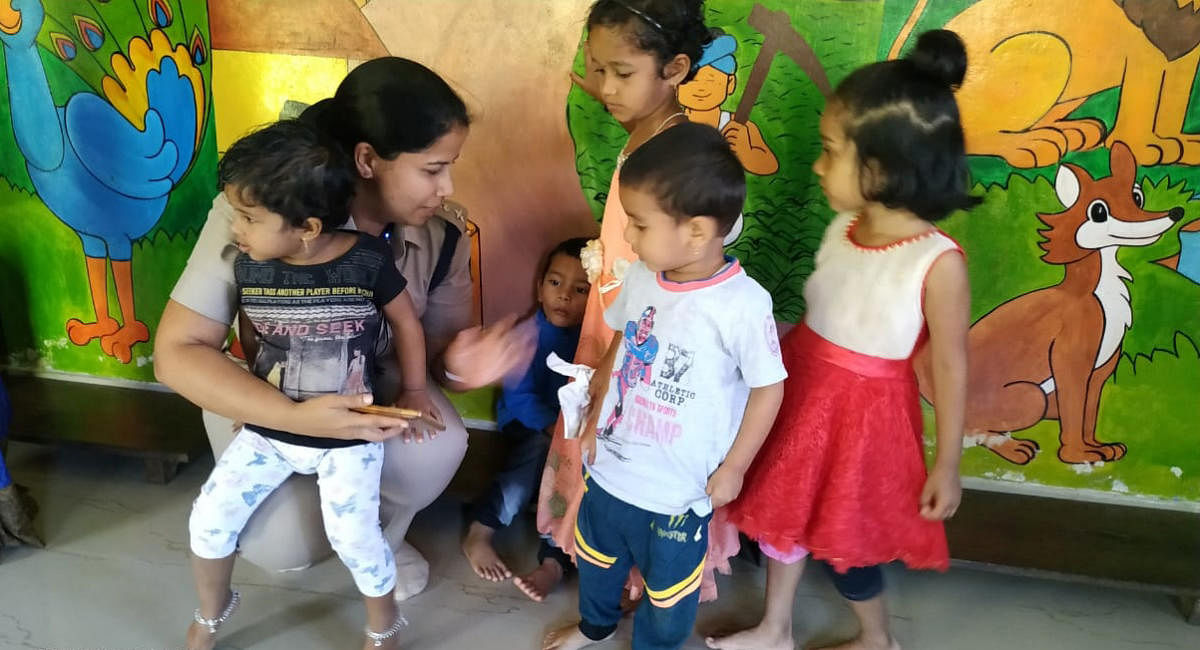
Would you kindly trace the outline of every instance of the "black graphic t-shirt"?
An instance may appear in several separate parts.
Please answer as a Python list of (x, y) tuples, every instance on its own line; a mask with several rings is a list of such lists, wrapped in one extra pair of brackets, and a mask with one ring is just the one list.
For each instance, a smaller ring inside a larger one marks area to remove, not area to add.
[[(374, 355), (384, 320), (382, 308), (402, 292), (407, 282), (394, 265), (391, 250), (383, 240), (360, 233), (354, 233), (359, 239), (344, 255), (325, 263), (300, 267), (277, 260), (255, 261), (243, 253), (235, 260), (234, 269), (239, 305), (257, 333), (259, 350), (250, 364), (252, 372), (297, 401), (328, 394), (356, 394), (372, 392), (372, 377), (375, 364)], [(363, 441), (310, 437), (248, 424), (256, 433), (288, 443), (321, 448), (336, 448), (357, 445)]]

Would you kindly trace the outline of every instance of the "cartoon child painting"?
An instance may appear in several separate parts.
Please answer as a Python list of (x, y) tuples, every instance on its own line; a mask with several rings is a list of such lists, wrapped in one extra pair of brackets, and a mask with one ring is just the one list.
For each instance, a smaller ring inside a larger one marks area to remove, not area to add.
[(698, 63), (698, 68), (693, 79), (678, 88), (677, 97), (687, 116), (691, 121), (711, 125), (723, 133), (747, 172), (762, 176), (774, 174), (779, 168), (777, 158), (764, 140), (759, 128), (754, 122), (748, 120), (743, 124), (732, 119), (732, 113), (721, 109), (722, 104), (733, 94), (737, 86), (737, 62), (734, 56), (737, 46), (737, 38), (727, 34), (721, 34), (712, 40), (704, 49)]

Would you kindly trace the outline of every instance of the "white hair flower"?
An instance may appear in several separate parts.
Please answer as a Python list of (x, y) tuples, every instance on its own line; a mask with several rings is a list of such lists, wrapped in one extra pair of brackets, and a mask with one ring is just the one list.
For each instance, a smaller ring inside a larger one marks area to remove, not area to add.
[(618, 258), (613, 262), (612, 271), (613, 278), (619, 281), (622, 281), (631, 265), (630, 261), (624, 258)]
[(599, 239), (594, 239), (589, 241), (581, 251), (580, 256), (581, 261), (589, 282), (593, 284), (598, 280), (602, 271), (603, 263), (603, 245)]

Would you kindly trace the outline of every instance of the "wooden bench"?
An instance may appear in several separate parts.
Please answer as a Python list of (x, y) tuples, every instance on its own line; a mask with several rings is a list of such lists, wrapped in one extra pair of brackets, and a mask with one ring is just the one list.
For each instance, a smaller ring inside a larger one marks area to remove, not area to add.
[(1164, 593), (1175, 597), (1184, 617), (1192, 624), (1200, 624), (1200, 514), (1146, 506), (1094, 502), (991, 491), (966, 489), (956, 516), (947, 523), (947, 533), (954, 566)]
[(181, 397), (171, 392), (122, 387), (48, 378), (15, 372), (7, 372), (2, 376), (13, 406), (13, 418), (8, 436), (15, 441), (55, 445), (73, 445), (144, 459), (147, 481), (163, 484), (174, 478), (180, 465), (210, 452), (199, 410)]

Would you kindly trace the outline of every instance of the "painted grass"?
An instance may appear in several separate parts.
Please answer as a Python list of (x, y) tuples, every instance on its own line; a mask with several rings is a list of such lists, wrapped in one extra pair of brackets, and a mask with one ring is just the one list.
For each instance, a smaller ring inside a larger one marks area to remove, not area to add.
[[(133, 362), (125, 364), (103, 354), (97, 340), (81, 348), (68, 341), (64, 324), (71, 318), (93, 321), (94, 315), (80, 240), (76, 234), (53, 215), (37, 197), (0, 179), (0, 269), (9, 280), (0, 284), (1, 326), (7, 364), (20, 367), (80, 373), (141, 381), (154, 381), (150, 342), (135, 345)], [(138, 317), (154, 332), (170, 292), (196, 240), (196, 230), (172, 236), (160, 228), (133, 245), (135, 308)], [(109, 275), (109, 311), (116, 317), (121, 313)]]

